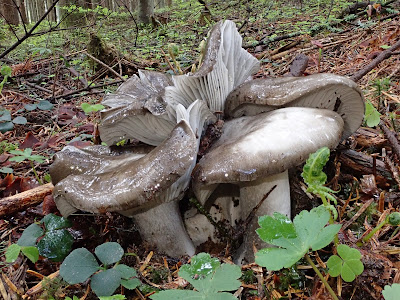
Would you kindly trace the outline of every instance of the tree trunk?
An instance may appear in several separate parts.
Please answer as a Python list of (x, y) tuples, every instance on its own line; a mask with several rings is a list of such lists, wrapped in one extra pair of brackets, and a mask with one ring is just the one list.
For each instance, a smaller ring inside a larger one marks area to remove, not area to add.
[(1, 5), (0, 7), (2, 16), (4, 17), (8, 24), (14, 25), (18, 25), (19, 23), (19, 16), (17, 8), (14, 4), (12, 0), (3, 0), (1, 1)]
[(141, 23), (148, 24), (151, 22), (151, 16), (153, 15), (154, 11), (154, 1), (152, 0), (139, 0), (139, 20)]
[[(56, 17), (56, 9), (53, 9), (53, 11), (49, 13), (48, 17), (47, 17), (49, 21), (54, 22), (55, 22), (57, 18)], [(53, 1), (54, 0), (46, 0), (46, 10), (52, 5)]]
[(19, 0), (18, 3), (21, 15), (22, 22), (25, 24), (29, 24), (26, 11), (25, 0)]
[(166, 0), (166, 4), (168, 7), (172, 6), (172, 0)]

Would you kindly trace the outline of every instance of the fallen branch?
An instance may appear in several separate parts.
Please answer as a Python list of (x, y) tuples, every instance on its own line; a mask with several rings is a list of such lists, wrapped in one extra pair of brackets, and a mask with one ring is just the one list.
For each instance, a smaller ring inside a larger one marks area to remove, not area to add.
[(21, 211), (29, 207), (40, 203), (43, 201), (44, 197), (51, 194), (53, 190), (54, 186), (50, 183), (43, 185), (12, 196), (7, 197), (0, 199), (0, 216), (8, 215), (16, 212)]
[(400, 144), (397, 138), (395, 133), (393, 132), (381, 121), (379, 125), (392, 146), (393, 151), (397, 156), (399, 160), (400, 158)]
[(380, 63), (384, 60), (387, 59), (393, 55), (394, 51), (400, 48), (400, 40), (399, 39), (393, 46), (386, 50), (385, 50), (378, 55), (372, 62), (362, 69), (354, 74), (354, 75), (350, 77), (353, 81), (357, 82), (359, 80), (378, 65)]

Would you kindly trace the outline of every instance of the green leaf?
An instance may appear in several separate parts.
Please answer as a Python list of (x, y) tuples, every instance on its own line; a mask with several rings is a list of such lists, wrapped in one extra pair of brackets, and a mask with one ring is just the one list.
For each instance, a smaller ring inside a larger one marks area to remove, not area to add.
[[(293, 224), (287, 216), (278, 213), (274, 213), (273, 217), (269, 216), (261, 216), (258, 221), (260, 227), (257, 232), (261, 239), (265, 241), (271, 241), (280, 238), (295, 238), (297, 235)], [(275, 226), (276, 230), (275, 232), (268, 229), (272, 226)]]
[(137, 276), (137, 273), (135, 269), (124, 264), (121, 264), (117, 265), (113, 268), (120, 272), (121, 276), (121, 278), (125, 279), (129, 279), (129, 278)]
[[(256, 231), (264, 241), (273, 245), (278, 246), (278, 248), (268, 248), (262, 249), (256, 253), (256, 263), (267, 268), (269, 270), (279, 270), (283, 268), (287, 268), (291, 266), (304, 256), (311, 249), (314, 251), (321, 249), (329, 244), (342, 226), (338, 224), (325, 226), (330, 218), (330, 213), (324, 206), (320, 206), (309, 211), (303, 211), (295, 217), (293, 224), (296, 235), (294, 236), (292, 231), (288, 229), (291, 227), (287, 225), (288, 231), (283, 234), (279, 231), (282, 229), (282, 220), (286, 220), (284, 216), (276, 212), (273, 217), (262, 217), (260, 225), (262, 227)], [(268, 230), (270, 231), (268, 234), (264, 233)]]
[(60, 267), (60, 275), (64, 280), (70, 284), (74, 284), (81, 283), (85, 281), (92, 275), (99, 270), (99, 265), (94, 255), (84, 248), (79, 248), (74, 250), (67, 256), (63, 262)]
[(36, 224), (31, 224), (24, 230), (21, 236), (17, 242), (18, 246), (36, 246), (36, 242), (38, 238), (42, 236), (44, 232), (42, 228)]
[(2, 167), (1, 169), (0, 167), (0, 172), (3, 173), (9, 174), (13, 173), (13, 169), (8, 167)]
[(374, 127), (378, 125), (380, 121), (380, 117), (381, 115), (373, 105), (370, 101), (366, 101), (365, 106), (365, 114), (364, 119), (368, 127)]
[(109, 296), (101, 296), (100, 295), (99, 300), (123, 300), (127, 298), (123, 295), (119, 294), (115, 295)]
[(34, 104), (28, 104), (24, 105), (24, 107), (27, 111), (31, 111), (35, 110), (38, 106), (35, 102)]
[(71, 250), (74, 240), (71, 234), (65, 229), (61, 229), (59, 230), (53, 230), (45, 234), (43, 238), (39, 241), (37, 246), (40, 254), (41, 255), (50, 259), (53, 261), (58, 262), (62, 261), (68, 254)]
[(43, 101), (39, 101), (39, 104), (38, 102), (37, 107), (41, 110), (47, 111), (52, 109), (54, 106), (53, 104), (46, 100), (41, 100)]
[(5, 132), (13, 130), (14, 126), (15, 125), (11, 122), (3, 122), (5, 123), (0, 123), (0, 131), (1, 133), (5, 133)]
[(323, 168), (326, 164), (329, 159), (330, 154), (330, 150), (326, 147), (322, 147), (314, 153), (311, 154), (307, 160), (303, 168), (303, 171), (301, 175), (307, 185), (322, 185), (326, 183), (327, 177), (325, 173), (323, 172)]
[(15, 262), (19, 255), (22, 247), (17, 244), (11, 244), (7, 249), (5, 253), (6, 261), (6, 262), (10, 263)]
[(18, 116), (11, 121), (15, 124), (21, 125), (25, 125), (27, 123), (27, 119), (26, 118), (21, 116)]
[(331, 256), (326, 263), (329, 269), (329, 274), (334, 277), (341, 275), (342, 279), (347, 282), (352, 282), (356, 276), (361, 274), (364, 269), (363, 263), (361, 261), (361, 255), (359, 251), (344, 244), (339, 244), (337, 249), (339, 256), (335, 255)]
[(118, 243), (114, 242), (108, 242), (100, 245), (96, 247), (95, 252), (96, 255), (99, 259), (104, 265), (110, 265), (119, 261), (122, 257), (124, 253), (123, 249)]
[(199, 253), (191, 258), (191, 262), (190, 265), (186, 264), (181, 267), (178, 275), (188, 281), (193, 277), (198, 276), (203, 278), (208, 275), (212, 273), (220, 266), (220, 261), (216, 258), (211, 258), (210, 254), (206, 253)]
[(121, 281), (121, 285), (130, 290), (132, 290), (136, 288), (142, 284), (138, 278), (133, 278), (131, 279), (122, 279)]
[(382, 294), (385, 300), (398, 300), (398, 299), (400, 292), (400, 284), (395, 283), (390, 286), (388, 285), (385, 286), (383, 292), (382, 290)]
[(4, 65), (2, 66), (0, 71), (3, 76), (5, 76), (10, 77), (12, 74), (12, 68), (6, 65)]
[(46, 230), (49, 231), (53, 230), (62, 229), (68, 228), (72, 226), (72, 222), (67, 219), (53, 214), (48, 214), (42, 219), (41, 223), (44, 223), (45, 225)]
[(38, 261), (39, 257), (39, 252), (37, 247), (33, 246), (29, 246), (25, 247), (21, 247), (21, 250), (24, 255), (30, 260), (34, 263), (35, 263)]
[(9, 161), (21, 162), (25, 160), (27, 158), (24, 156), (15, 156), (10, 158), (9, 157)]
[(82, 103), (81, 106), (82, 110), (87, 114), (88, 114), (92, 112), (96, 112), (105, 108), (104, 106), (100, 104), (96, 104), (92, 105), (88, 103)]
[(0, 113), (0, 121), (11, 121), (11, 115), (9, 111), (7, 110), (2, 110)]
[(396, 226), (400, 225), (400, 213), (398, 212), (395, 212), (391, 213), (388, 217), (388, 224), (393, 225), (391, 226)]
[(98, 296), (111, 296), (115, 291), (121, 284), (121, 279), (120, 274), (117, 270), (113, 269), (107, 269), (109, 270), (102, 271), (92, 276), (91, 283), (91, 287), (94, 293)]
[(197, 291), (177, 290), (162, 291), (150, 296), (151, 299), (159, 300), (176, 299), (216, 299), (229, 300), (238, 299), (230, 293), (223, 292), (234, 290), (240, 287), (241, 282), (238, 280), (242, 275), (240, 267), (236, 265), (226, 264), (220, 265), (220, 262), (206, 253), (201, 253), (191, 258), (191, 264), (182, 266), (179, 271), (179, 276), (190, 282)]

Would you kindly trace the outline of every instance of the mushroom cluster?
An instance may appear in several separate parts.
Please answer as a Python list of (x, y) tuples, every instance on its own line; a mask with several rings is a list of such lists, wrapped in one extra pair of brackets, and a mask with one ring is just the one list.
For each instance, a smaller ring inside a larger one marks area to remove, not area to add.
[[(173, 76), (143, 70), (121, 85), (115, 93), (106, 95), (102, 103), (107, 107), (102, 113), (102, 122), (99, 128), (101, 139), (110, 146), (122, 140), (138, 140), (142, 146), (120, 147), (94, 146), (81, 149), (68, 146), (56, 155), (50, 171), (55, 186), (54, 193), (55, 203), (64, 217), (78, 210), (99, 213), (114, 211), (134, 218), (144, 239), (156, 245), (159, 250), (171, 256), (193, 255), (198, 245), (217, 238), (214, 227), (205, 216), (194, 210), (187, 211), (183, 219), (178, 204), (190, 187), (198, 200), (216, 221), (225, 221), (235, 226), (239, 220), (244, 220), (272, 187), (276, 187), (258, 209), (236, 255), (236, 261), (253, 260), (253, 247), (263, 246), (255, 233), (257, 216), (279, 212), (290, 216), (290, 196), (287, 170), (304, 162), (309, 154), (324, 146), (335, 148), (340, 141), (353, 133), (363, 123), (364, 103), (362, 93), (354, 82), (344, 77), (331, 74), (317, 74), (309, 76), (251, 80), (251, 76), (259, 70), (259, 61), (241, 47), (242, 40), (233, 21), (221, 21), (214, 26), (209, 35), (204, 60), (199, 70), (192, 74)], [(199, 158), (199, 146), (206, 127), (218, 121), (224, 122), (219, 139)]]

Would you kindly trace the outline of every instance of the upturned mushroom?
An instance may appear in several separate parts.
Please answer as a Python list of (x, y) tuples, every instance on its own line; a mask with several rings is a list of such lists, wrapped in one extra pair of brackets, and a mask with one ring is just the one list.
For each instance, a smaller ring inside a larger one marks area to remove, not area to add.
[(246, 80), (250, 76), (259, 70), (259, 61), (252, 55), (242, 48), (242, 39), (236, 28), (236, 25), (230, 20), (218, 22), (212, 29), (208, 37), (205, 56), (202, 64), (198, 71), (193, 74), (174, 76), (172, 78), (174, 85), (166, 88), (165, 92), (165, 96), (169, 105), (173, 107), (180, 103), (187, 108), (192, 102), (198, 99), (205, 101), (212, 112), (222, 113), (224, 109), (224, 105), (226, 98), (231, 91)]

